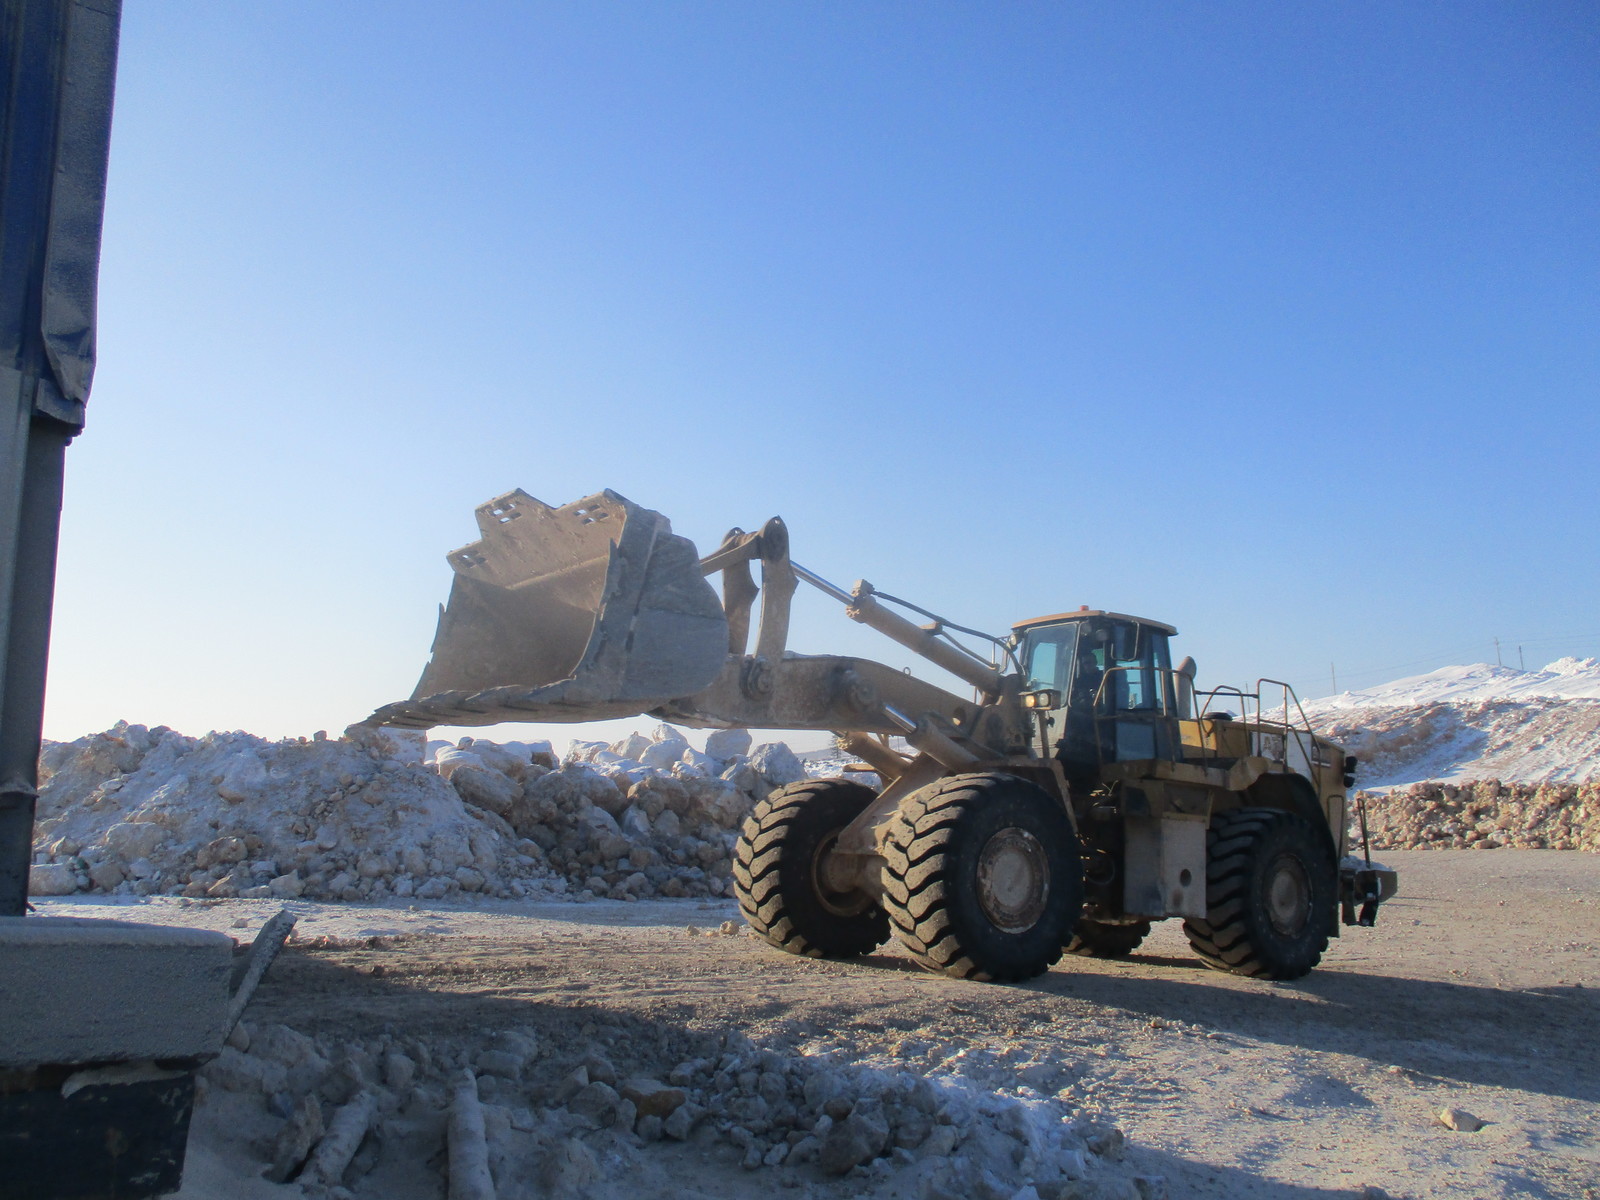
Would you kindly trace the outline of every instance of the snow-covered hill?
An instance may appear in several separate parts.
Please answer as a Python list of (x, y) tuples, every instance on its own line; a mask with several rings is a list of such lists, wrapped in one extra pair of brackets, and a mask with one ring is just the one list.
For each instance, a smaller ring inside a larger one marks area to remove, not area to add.
[(1600, 659), (1568, 657), (1531, 672), (1483, 664), (1449, 667), (1374, 688), (1308, 701), (1303, 706), (1317, 731), (1340, 742), (1363, 761), (1356, 777), (1361, 787), (1393, 787), (1426, 780), (1498, 779), (1507, 782), (1587, 782), (1600, 780)]
[(1524, 671), (1485, 663), (1447, 667), (1422, 675), (1408, 677), (1370, 689), (1345, 692), (1305, 703), (1307, 713), (1370, 707), (1402, 707), (1429, 703), (1536, 698), (1577, 698), (1600, 699), (1600, 659), (1564, 657), (1537, 671)]

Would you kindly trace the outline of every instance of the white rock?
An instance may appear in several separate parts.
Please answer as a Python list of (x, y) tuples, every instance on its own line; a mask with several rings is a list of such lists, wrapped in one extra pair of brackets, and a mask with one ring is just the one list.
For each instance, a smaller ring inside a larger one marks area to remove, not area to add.
[(470, 751), (477, 755), (485, 766), (502, 774), (519, 784), (526, 778), (531, 760), (492, 742), (474, 740)]
[(410, 1088), (415, 1079), (416, 1073), (416, 1062), (408, 1056), (397, 1051), (391, 1051), (384, 1057), (383, 1064), (384, 1080), (390, 1090), (403, 1096)]
[(484, 759), (470, 749), (448, 748), (439, 751), (434, 760), (436, 770), (440, 777), (449, 781), (456, 771), (468, 765), (481, 768), (486, 766)]
[(672, 1111), (663, 1121), (662, 1131), (668, 1137), (677, 1141), (686, 1141), (691, 1134), (701, 1114), (700, 1110), (691, 1104), (685, 1103)]
[(521, 785), (504, 774), (487, 766), (464, 764), (452, 771), (449, 780), (463, 801), (503, 817), (509, 815), (522, 793)]
[(608, 743), (574, 739), (569, 743), (569, 747), (562, 761), (567, 764), (581, 763), (589, 761), (595, 752), (608, 749)]
[(121, 865), (113, 861), (104, 861), (91, 866), (89, 873), (91, 884), (99, 891), (110, 891), (125, 879), (126, 875)]
[(864, 1102), (857, 1104), (845, 1120), (834, 1125), (823, 1140), (819, 1155), (819, 1162), (824, 1173), (841, 1174), (876, 1157), (887, 1145), (889, 1128), (880, 1111), (874, 1111)]
[(258, 801), (267, 789), (268, 779), (266, 768), (259, 755), (248, 749), (243, 749), (232, 755), (224, 771), (222, 779), (216, 786), (217, 793), (224, 799), (235, 804)]
[(721, 762), (713, 757), (690, 748), (680, 756), (678, 772), (686, 771), (701, 776), (720, 774)]
[(643, 765), (660, 769), (666, 769), (679, 760), (690, 747), (688, 741), (677, 730), (662, 724), (654, 733), (654, 741), (637, 757)]
[(30, 896), (61, 896), (71, 894), (77, 890), (76, 874), (69, 864), (45, 864), (30, 866), (28, 890)]
[(748, 730), (740, 728), (714, 731), (708, 736), (705, 747), (705, 754), (713, 759), (724, 761), (748, 753), (752, 743), (752, 737)]
[(105, 831), (105, 843), (108, 851), (125, 860), (146, 858), (168, 839), (168, 830), (161, 825), (151, 822), (125, 822), (112, 825)]
[(224, 1046), (220, 1055), (205, 1066), (201, 1074), (213, 1084), (227, 1091), (258, 1091), (272, 1094), (284, 1090), (287, 1085), (286, 1068), (272, 1059), (252, 1054), (245, 1054), (230, 1046)]
[(430, 844), (433, 854), (445, 868), (453, 868), (470, 865), (474, 860), (469, 838), (459, 833), (437, 833), (431, 840)]
[(567, 1103), (568, 1110), (598, 1126), (610, 1125), (620, 1098), (616, 1090), (607, 1084), (596, 1081), (583, 1086)]
[(586, 1195), (588, 1191), (599, 1179), (601, 1174), (599, 1165), (591, 1149), (579, 1137), (572, 1137), (559, 1142), (545, 1158), (542, 1169), (542, 1181), (546, 1194), (555, 1197), (566, 1197)]
[(804, 765), (784, 742), (762, 744), (756, 747), (750, 756), (750, 765), (756, 770), (773, 786), (780, 786), (805, 780), (807, 775)]
[(636, 732), (632, 732), (624, 738), (612, 743), (609, 747), (610, 752), (622, 760), (640, 761), (642, 755), (652, 744), (651, 740)]
[(251, 1046), (256, 1055), (268, 1058), (287, 1068), (293, 1068), (318, 1056), (316, 1043), (309, 1037), (281, 1023), (253, 1028)]
[(584, 821), (598, 831), (620, 834), (620, 827), (615, 819), (604, 809), (591, 804), (578, 812), (579, 819)]

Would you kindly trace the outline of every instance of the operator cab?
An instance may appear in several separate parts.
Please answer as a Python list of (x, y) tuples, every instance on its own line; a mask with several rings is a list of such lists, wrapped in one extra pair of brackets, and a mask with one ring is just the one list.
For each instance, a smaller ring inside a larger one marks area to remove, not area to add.
[(1104, 762), (1173, 758), (1181, 752), (1176, 744), (1177, 719), (1186, 715), (1191, 703), (1188, 675), (1172, 672), (1169, 638), (1177, 633), (1170, 625), (1129, 615), (1084, 608), (1074, 612), (1041, 617), (1019, 623), (1014, 628), (1031, 707), (1044, 712), (1049, 722), (1042, 753), (1057, 755), (1070, 779), (1094, 777)]

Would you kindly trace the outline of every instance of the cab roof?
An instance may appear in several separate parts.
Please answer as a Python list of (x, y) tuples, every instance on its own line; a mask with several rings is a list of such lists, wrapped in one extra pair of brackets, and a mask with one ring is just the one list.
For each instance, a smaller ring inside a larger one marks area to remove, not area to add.
[(1163, 631), (1170, 636), (1178, 634), (1175, 628), (1167, 624), (1150, 619), (1127, 614), (1082, 607), (1078, 610), (1031, 618), (1015, 623), (1012, 629), (1019, 631), (1034, 627), (1064, 623), (1082, 619), (1102, 617), (1133, 622)]

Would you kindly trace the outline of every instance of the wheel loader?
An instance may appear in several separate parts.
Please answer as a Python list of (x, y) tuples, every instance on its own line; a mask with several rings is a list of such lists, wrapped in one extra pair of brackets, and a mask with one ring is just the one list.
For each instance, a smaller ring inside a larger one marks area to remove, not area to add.
[[(965, 979), (1019, 982), (1044, 972), (1064, 955), (1127, 956), (1159, 920), (1179, 917), (1194, 952), (1210, 967), (1240, 975), (1289, 980), (1312, 970), (1342, 922), (1368, 924), (1397, 886), (1394, 872), (1347, 851), (1347, 814), (1355, 760), (1311, 730), (1289, 685), (1262, 679), (1252, 688), (1197, 689), (1193, 659), (1171, 664), (1172, 626), (1142, 617), (1085, 608), (1021, 621), (1003, 638), (958, 626), (859, 581), (848, 592), (792, 561), (786, 526), (777, 517), (750, 534), (736, 528), (705, 558), (660, 515), (608, 491), (556, 508), (517, 490), (478, 508), (479, 540), (448, 556), (455, 575), (427, 665), (411, 699), (381, 707), (367, 721), (407, 727), (591, 720), (647, 714), (681, 726), (827, 730), (881, 782), (874, 788), (847, 778), (814, 779), (776, 789), (752, 811), (737, 843), (733, 876), (739, 904), (754, 933), (788, 953), (836, 959), (868, 954), (894, 935), (921, 966)], [(968, 685), (965, 696), (870, 659), (787, 650), (791, 600), (801, 581), (841, 603), (847, 616), (877, 630)], [(984, 640), (988, 659), (960, 640)]]

